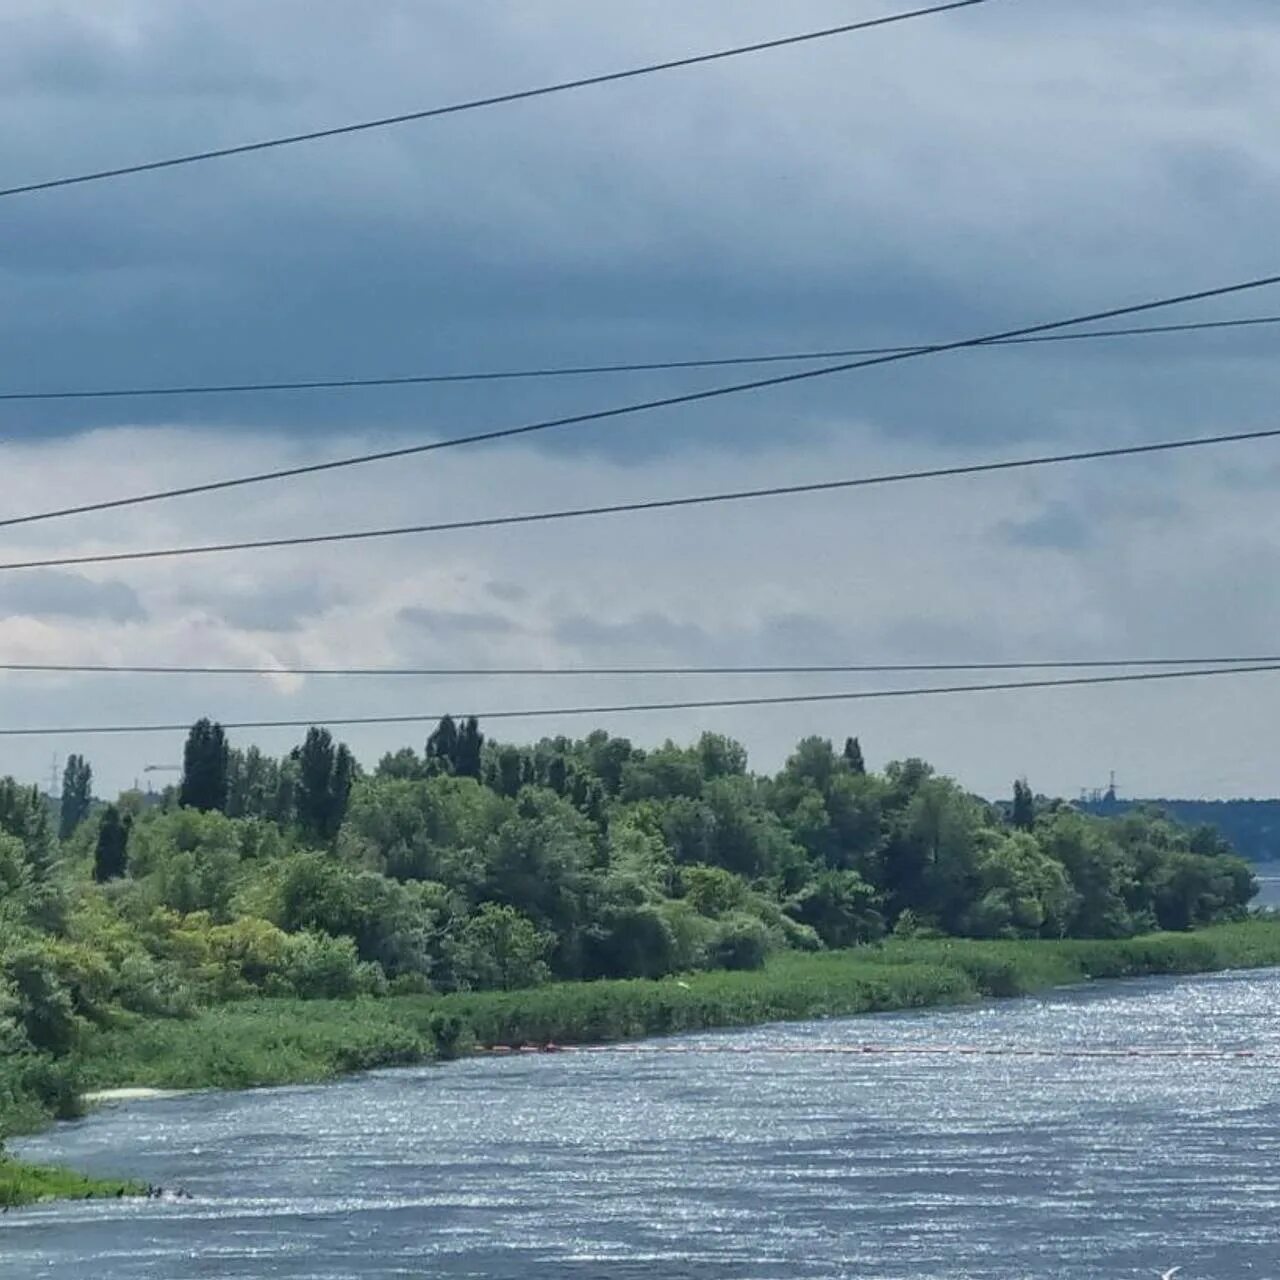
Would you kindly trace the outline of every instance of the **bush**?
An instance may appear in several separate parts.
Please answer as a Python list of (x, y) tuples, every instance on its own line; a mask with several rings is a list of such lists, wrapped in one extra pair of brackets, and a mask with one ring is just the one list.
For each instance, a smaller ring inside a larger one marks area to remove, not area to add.
[(346, 938), (336, 939), (323, 934), (309, 932), (288, 937), (281, 977), (292, 993), (304, 999), (347, 998), (362, 994), (380, 994), (386, 991), (386, 980), (378, 966), (360, 962), (353, 940)]
[(710, 949), (710, 958), (714, 967), (732, 970), (752, 970), (762, 968), (770, 951), (770, 940), (768, 932), (762, 922), (753, 917), (739, 915), (729, 917), (718, 930)]

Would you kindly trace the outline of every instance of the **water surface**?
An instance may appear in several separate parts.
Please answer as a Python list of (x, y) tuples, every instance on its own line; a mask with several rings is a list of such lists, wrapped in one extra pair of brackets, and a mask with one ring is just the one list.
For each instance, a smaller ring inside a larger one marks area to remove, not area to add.
[[(146, 1280), (440, 1277), (673, 1279), (866, 1277), (881, 1280), (1145, 1277), (1179, 1263), (1183, 1280), (1271, 1280), (1280, 1275), (1280, 1062), (1131, 1059), (900, 1057), (770, 1053), (779, 1046), (956, 1043), (1071, 1049), (1163, 1044), (1280, 1048), (1280, 971), (1109, 985), (971, 1009), (799, 1024), (670, 1042), (658, 1052), (473, 1060), (435, 1069), (383, 1072), (327, 1087), (201, 1095), (118, 1107), (25, 1143), (26, 1155), (188, 1188), (196, 1201), (57, 1204), (0, 1217), (0, 1275), (7, 1280)], [(749, 1053), (681, 1053), (690, 1046), (749, 1047)]]

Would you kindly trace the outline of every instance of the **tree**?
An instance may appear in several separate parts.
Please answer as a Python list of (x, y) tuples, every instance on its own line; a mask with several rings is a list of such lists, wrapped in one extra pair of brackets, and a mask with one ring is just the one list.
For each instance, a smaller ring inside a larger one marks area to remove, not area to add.
[(229, 753), (227, 815), (233, 817), (274, 817), (275, 802), (280, 780), (280, 763), (275, 759), (265, 755), (254, 745), (245, 750), (232, 749)]
[(434, 772), (452, 772), (457, 752), (458, 732), (456, 723), (451, 716), (445, 715), (439, 722), (437, 727), (428, 738), (425, 749), (426, 758), (429, 766), (434, 766)]
[(71, 754), (67, 760), (63, 777), (58, 833), (59, 839), (65, 841), (88, 816), (92, 798), (92, 770), (87, 761), (79, 754)]
[(879, 910), (879, 902), (872, 888), (854, 871), (827, 871), (793, 898), (786, 906), (787, 913), (794, 919), (813, 928), (826, 946), (834, 948), (846, 948), (880, 939), (885, 931), (884, 919)]
[(355, 768), (353, 758), (344, 743), (335, 748), (332, 736), (327, 729), (311, 727), (301, 748), (295, 749), (294, 756), (298, 764), (298, 783), (296, 797), (296, 810), (299, 823), (305, 835), (316, 840), (327, 842), (335, 838), (346, 814)]
[(39, 788), (22, 786), (11, 777), (0, 778), (0, 832), (14, 837), (22, 842), (26, 859), (34, 880), (45, 883), (50, 880), (55, 860), (55, 851), (48, 806)]
[(520, 748), (512, 745), (504, 745), (490, 751), (485, 778), (485, 785), (500, 795), (513, 798), (519, 791), (524, 781), (524, 768), (525, 758)]
[(843, 757), (849, 770), (856, 775), (865, 775), (866, 769), (863, 755), (858, 737), (851, 737), (846, 739), (843, 752)]
[(1023, 831), (1009, 834), (988, 834), (976, 860), (976, 882), (973, 888), (973, 903), (962, 921), (963, 933), (981, 937), (1059, 937), (1065, 935), (1067, 923), (1079, 900), (1063, 865), (1045, 852), (1035, 837)]
[(123, 877), (127, 869), (127, 850), (131, 819), (126, 817), (123, 821), (116, 805), (109, 805), (103, 813), (100, 822), (95, 851), (94, 878), (96, 882), (102, 883)]
[(454, 944), (453, 964), (457, 981), (468, 986), (508, 990), (537, 985), (546, 981), (550, 974), (547, 959), (555, 944), (554, 936), (538, 928), (532, 920), (513, 907), (485, 902), (464, 924)]
[(1035, 818), (1035, 810), (1033, 794), (1025, 779), (1017, 779), (1014, 784), (1011, 823), (1015, 829), (1028, 832), (1033, 829)]
[(197, 722), (189, 732), (184, 749), (183, 771), (179, 802), (182, 807), (193, 808), (203, 811), (225, 811), (228, 798), (229, 764), (229, 750), (223, 727), (205, 718)]
[(479, 729), (478, 720), (474, 717), (470, 717), (459, 727), (452, 754), (452, 770), (455, 775), (479, 779), (481, 772), (482, 753), (484, 738)]
[(65, 1055), (73, 1049), (78, 1037), (80, 1023), (76, 1016), (70, 993), (59, 980), (55, 964), (46, 947), (32, 944), (10, 953), (3, 960), (3, 976), (16, 996), (16, 1019), (33, 1047), (54, 1055)]

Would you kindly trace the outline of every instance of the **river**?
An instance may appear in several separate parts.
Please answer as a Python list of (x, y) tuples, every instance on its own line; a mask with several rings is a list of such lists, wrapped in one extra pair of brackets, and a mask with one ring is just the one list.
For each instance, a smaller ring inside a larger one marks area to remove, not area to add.
[(1180, 1264), (1180, 1280), (1272, 1280), (1280, 1274), (1280, 1072), (1275, 1061), (871, 1056), (775, 1051), (846, 1044), (1033, 1046), (1059, 1050), (1160, 1045), (1280, 1048), (1280, 971), (1110, 984), (973, 1008), (788, 1025), (647, 1045), (644, 1053), (570, 1054), (462, 1061), (443, 1068), (380, 1072), (326, 1087), (201, 1094), (116, 1107), (21, 1144), (24, 1155), (186, 1187), (195, 1200), (60, 1204), (0, 1217), (0, 1274), (7, 1280), (231, 1280), (442, 1277), (698, 1280), (841, 1277), (889, 1280), (1149, 1277)]
[(1257, 868), (1256, 873), (1260, 890), (1254, 901), (1254, 905), (1263, 907), (1280, 908), (1280, 876), (1275, 874), (1275, 863), (1266, 866)]

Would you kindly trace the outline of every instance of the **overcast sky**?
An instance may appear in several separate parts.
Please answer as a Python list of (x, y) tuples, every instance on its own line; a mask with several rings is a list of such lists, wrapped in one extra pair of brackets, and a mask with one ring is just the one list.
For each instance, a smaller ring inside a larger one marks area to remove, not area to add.
[[(943, 341), (1280, 271), (1273, 226), (1280, 183), (1280, 20), (1262, 0), (995, 0), (969, 10), (713, 65), (455, 117), (0, 202), (0, 391), (406, 374)], [(1280, 446), (1263, 442), (1197, 453), (695, 510), (340, 546), (64, 570), (0, 571), (0, 662), (584, 664), (1003, 660), (1280, 652)], [(858, 474), (1276, 425), (1280, 327), (957, 353), (528, 439), (0, 532), (0, 560), (448, 519)], [(283, 0), (0, 1), (0, 186), (434, 105), (890, 12), (884, 3), (654, 0), (650, 3)], [(758, 767), (775, 768), (802, 734), (860, 735), (872, 764), (915, 753), (993, 796), (1024, 773), (1040, 791), (1073, 793), (1116, 772), (1126, 794), (1274, 795), (1280, 674), (1198, 682), (777, 708), (489, 723), (492, 734), (523, 739), (605, 725), (647, 744), (713, 727), (743, 739)], [(716, 370), (357, 392), (0, 404), (0, 516), (519, 422), (734, 380)], [(3, 727), (457, 712), (855, 688), (857, 679), (456, 681), (0, 676)], [(0, 738), (0, 772), (46, 778), (54, 752), (88, 754), (105, 794), (180, 756), (181, 734)], [(1276, 289), (1159, 316), (1168, 321), (1280, 313)], [(342, 731), (367, 765), (426, 727)], [(301, 733), (271, 730), (255, 740), (281, 752)]]

